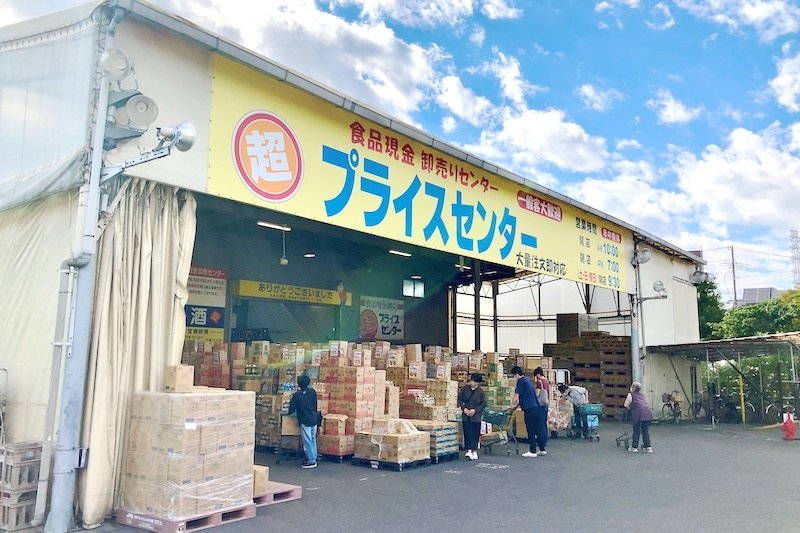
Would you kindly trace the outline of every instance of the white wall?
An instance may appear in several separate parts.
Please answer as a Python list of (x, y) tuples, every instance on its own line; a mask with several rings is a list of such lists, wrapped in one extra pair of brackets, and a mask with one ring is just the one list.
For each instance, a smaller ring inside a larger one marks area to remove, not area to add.
[(108, 165), (134, 157), (157, 146), (156, 126), (171, 126), (184, 122), (190, 122), (197, 128), (197, 137), (193, 147), (187, 152), (174, 151), (170, 156), (133, 167), (125, 173), (187, 189), (203, 192), (207, 191), (209, 141), (211, 78), (208, 51), (166, 31), (158, 31), (147, 25), (125, 18), (118, 28), (115, 46), (125, 52), (134, 62), (139, 89), (144, 95), (153, 99), (159, 108), (159, 117), (141, 137), (120, 143), (120, 147), (109, 152), (106, 163)]

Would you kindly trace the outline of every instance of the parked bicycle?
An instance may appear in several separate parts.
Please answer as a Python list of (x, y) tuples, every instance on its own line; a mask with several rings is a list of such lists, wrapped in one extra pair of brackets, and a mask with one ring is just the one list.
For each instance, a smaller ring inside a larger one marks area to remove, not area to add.
[[(731, 423), (741, 423), (741, 405), (738, 399), (726, 395), (724, 389), (721, 394), (713, 395), (712, 402), (708, 402), (705, 394), (695, 393), (695, 401), (690, 404), (689, 409), (690, 415), (697, 419), (704, 419), (710, 422), (718, 423), (722, 422)], [(757, 412), (754, 405), (750, 402), (746, 400), (745, 405), (745, 411), (746, 419), (748, 422), (757, 420)]]
[(662, 409), (662, 420), (676, 423), (680, 423), (682, 412), (680, 401), (680, 397), (678, 391), (672, 391), (672, 393), (662, 393), (662, 400), (663, 404)]
[(771, 403), (765, 408), (764, 419), (764, 424), (773, 424), (783, 422), (783, 414), (789, 411), (792, 407), (790, 401), (793, 398), (784, 398), (784, 403)]

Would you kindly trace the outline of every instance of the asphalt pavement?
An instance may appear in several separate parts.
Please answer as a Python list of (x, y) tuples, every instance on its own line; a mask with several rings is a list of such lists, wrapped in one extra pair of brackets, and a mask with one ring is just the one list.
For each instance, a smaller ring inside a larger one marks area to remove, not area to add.
[[(299, 460), (285, 459), (276, 465), (274, 455), (258, 453), (255, 462), (270, 466), (270, 479), (304, 487), (302, 499), (259, 508), (255, 518), (216, 527), (214, 533), (279, 531), (326, 532), (382, 532), (395, 530), (403, 533), (524, 531), (583, 532), (641, 531), (646, 532), (800, 532), (800, 441), (785, 442), (779, 429), (763, 430), (726, 424), (713, 429), (703, 424), (659, 425), (651, 429), (654, 453), (631, 453), (616, 445), (615, 439), (631, 426), (603, 421), (599, 442), (561, 438), (551, 440), (546, 457), (524, 458), (495, 444), (491, 454), (482, 453), (478, 461), (459, 460), (397, 472), (323, 461), (313, 470), (300, 469)], [(98, 531), (131, 533), (137, 530), (108, 522)], [(520, 455), (528, 444), (519, 442)]]

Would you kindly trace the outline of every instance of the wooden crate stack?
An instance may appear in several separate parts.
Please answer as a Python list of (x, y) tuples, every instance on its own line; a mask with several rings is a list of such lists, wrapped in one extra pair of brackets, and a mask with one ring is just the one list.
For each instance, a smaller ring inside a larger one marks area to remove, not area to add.
[[(582, 330), (579, 335), (571, 337), (569, 341), (544, 345), (544, 354), (553, 357), (555, 368), (563, 368), (571, 370), (574, 384), (587, 388), (590, 403), (604, 403), (604, 415), (619, 417), (624, 411), (624, 403), (631, 381), (631, 365), (630, 336), (613, 336), (606, 332)], [(570, 320), (570, 324), (574, 325), (576, 321)]]
[(7, 444), (0, 448), (0, 529), (7, 531), (15, 531), (29, 527), (34, 515), (40, 469), (42, 446), (40, 442), (23, 442)]

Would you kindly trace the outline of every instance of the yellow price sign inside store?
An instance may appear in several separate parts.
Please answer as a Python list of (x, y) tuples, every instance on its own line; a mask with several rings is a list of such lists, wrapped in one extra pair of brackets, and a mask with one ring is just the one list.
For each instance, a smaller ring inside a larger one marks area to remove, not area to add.
[(222, 56), (213, 56), (213, 70), (208, 193), (318, 221), (411, 244), (625, 292), (628, 276), (625, 249), (632, 245), (632, 236), (620, 227), (574, 205), (468, 163), (398, 133)]

